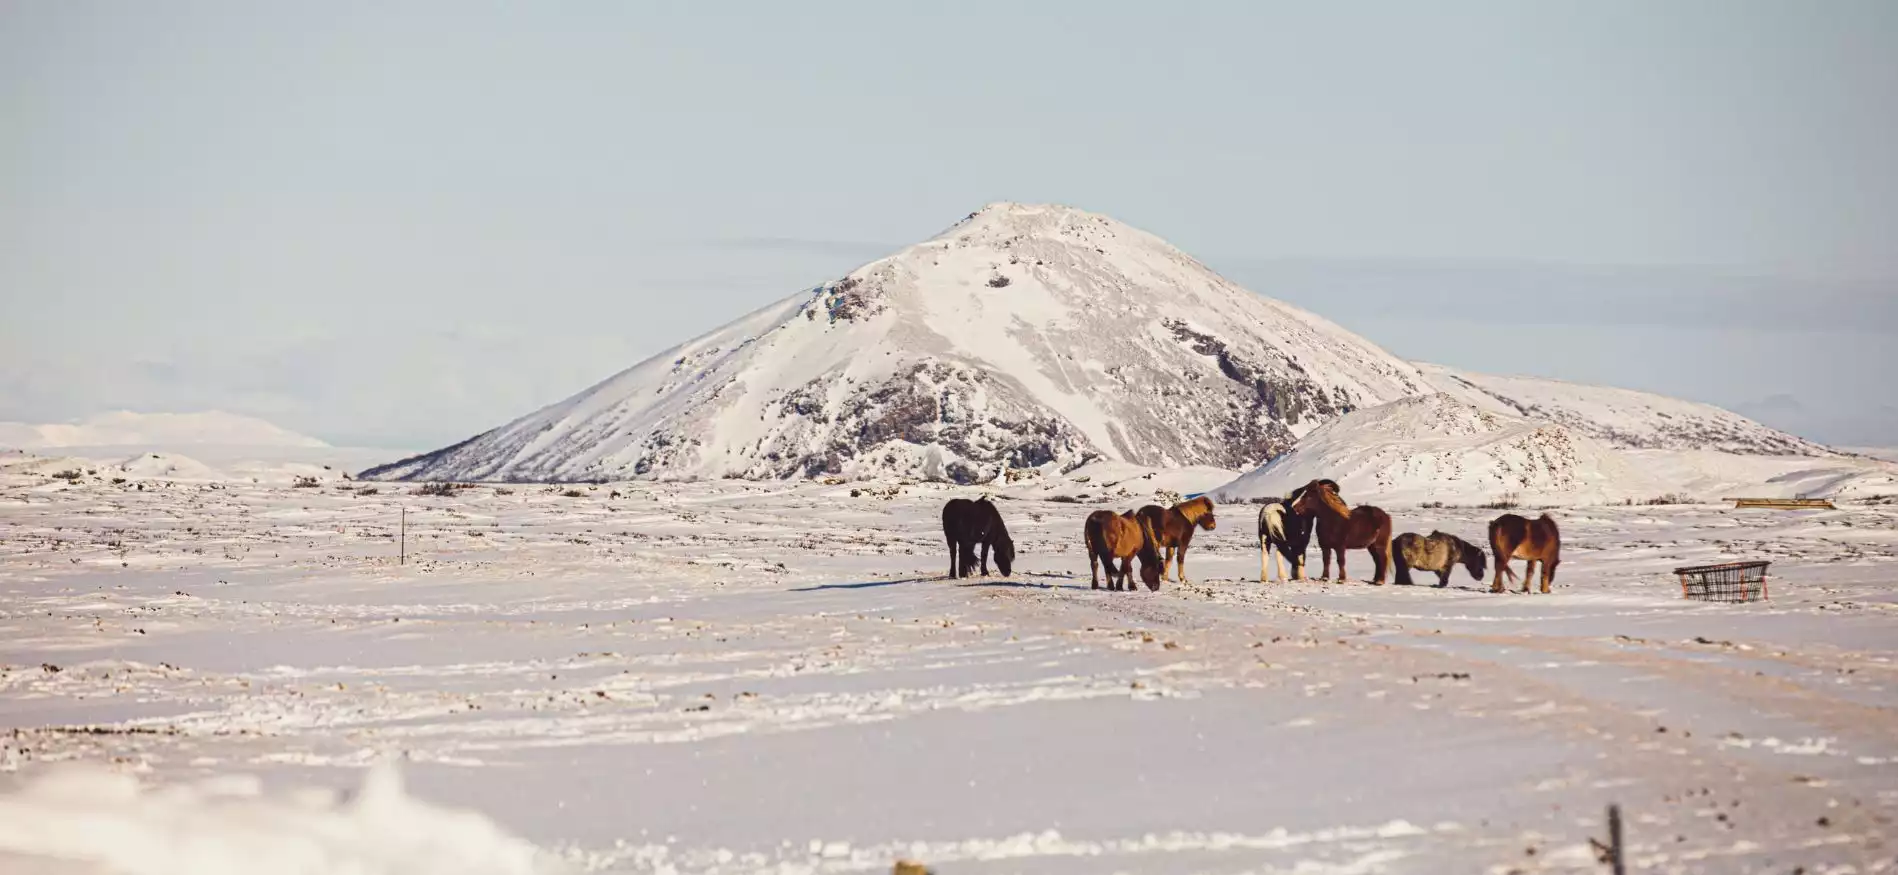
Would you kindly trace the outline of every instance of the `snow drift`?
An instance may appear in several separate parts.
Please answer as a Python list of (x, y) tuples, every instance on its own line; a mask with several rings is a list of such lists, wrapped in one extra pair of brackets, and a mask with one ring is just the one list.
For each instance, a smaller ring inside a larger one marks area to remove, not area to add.
[(262, 872), (325, 875), (531, 875), (552, 872), (551, 863), (534, 846), (506, 834), (481, 814), (438, 808), (406, 794), (393, 767), (384, 765), (371, 770), (358, 793), (344, 795), (311, 790), (274, 798), (263, 795), (256, 779), (236, 777), (161, 788), (144, 787), (133, 777), (94, 766), (55, 765), (15, 792), (0, 797), (0, 869), (15, 873), (96, 873), (100, 875), (255, 875)]

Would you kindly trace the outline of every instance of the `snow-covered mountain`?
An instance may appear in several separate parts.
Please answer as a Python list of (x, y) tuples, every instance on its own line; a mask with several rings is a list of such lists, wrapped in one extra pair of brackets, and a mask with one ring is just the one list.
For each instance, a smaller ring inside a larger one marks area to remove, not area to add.
[(0, 447), (29, 450), (78, 447), (162, 447), (203, 445), (318, 448), (328, 447), (323, 441), (287, 430), (261, 419), (218, 411), (187, 413), (142, 413), (118, 411), (101, 413), (78, 422), (45, 424), (0, 422)]
[(1533, 420), (1489, 411), (1449, 394), (1434, 392), (1348, 413), (1305, 436), (1296, 450), (1213, 491), (1219, 499), (1229, 501), (1288, 494), (1293, 488), (1320, 478), (1335, 479), (1346, 497), (1376, 496), (1377, 500), (1467, 500), (1493, 498), (1508, 494), (1584, 496), (1658, 495), (1667, 491), (1660, 482), (1649, 477), (1620, 450), (1559, 423)]
[(1416, 368), (1314, 314), (1251, 294), (1156, 237), (1107, 218), (1064, 207), (996, 203), (975, 213), (939, 236), (791, 297), (625, 371), (573, 397), (455, 446), (364, 472), (363, 477), (486, 480), (907, 475), (966, 481), (992, 479), (1002, 467), (1071, 466), (1095, 457), (1154, 467), (1192, 465), (1246, 468), (1291, 449), (1301, 434), (1346, 411), (1431, 390)]
[(1738, 452), (1710, 447), (1625, 448), (1559, 421), (1500, 413), (1450, 393), (1435, 393), (1353, 411), (1306, 435), (1292, 452), (1211, 491), (1217, 500), (1228, 502), (1287, 495), (1294, 488), (1320, 478), (1336, 479), (1348, 501), (1370, 503), (1485, 502), (1508, 497), (1534, 502), (1595, 503), (1659, 499), (1710, 501), (1732, 496), (1865, 498), (1898, 494), (1898, 464), (1834, 453), (1784, 453)]
[(1313, 429), (1353, 410), (1444, 391), (1486, 412), (1550, 420), (1613, 447), (1716, 445), (1742, 452), (1826, 452), (1818, 447), (1718, 409), (1634, 392), (1513, 378), (1490, 378), (1408, 363), (1321, 317), (1240, 288), (1158, 238), (1102, 216), (1066, 207), (996, 203), (972, 214), (941, 235), (781, 301), (628, 369), (575, 396), (453, 446), (365, 471), (364, 478), (545, 481), (716, 477), (909, 476), (965, 482), (990, 480), (1007, 467), (1072, 467), (1095, 458), (1156, 468), (1195, 465), (1245, 470), (1288, 452)]
[(1765, 426), (1735, 413), (1714, 406), (1627, 389), (1583, 385), (1545, 378), (1483, 375), (1420, 362), (1416, 365), (1438, 389), (1490, 412), (1562, 424), (1580, 434), (1626, 449), (1713, 449), (1731, 453), (1773, 455), (1832, 456), (1837, 453), (1821, 445)]

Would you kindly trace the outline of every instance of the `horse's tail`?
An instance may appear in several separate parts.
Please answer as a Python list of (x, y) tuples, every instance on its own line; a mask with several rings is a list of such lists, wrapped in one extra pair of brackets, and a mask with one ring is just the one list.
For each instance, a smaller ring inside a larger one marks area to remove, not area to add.
[(1260, 513), (1260, 534), (1264, 536), (1273, 542), (1282, 543), (1286, 541), (1285, 518), (1285, 504), (1274, 502), (1263, 506)]
[(1160, 539), (1154, 528), (1148, 515), (1135, 515), (1143, 535), (1141, 551), (1143, 561), (1157, 561), (1157, 548), (1161, 543)]

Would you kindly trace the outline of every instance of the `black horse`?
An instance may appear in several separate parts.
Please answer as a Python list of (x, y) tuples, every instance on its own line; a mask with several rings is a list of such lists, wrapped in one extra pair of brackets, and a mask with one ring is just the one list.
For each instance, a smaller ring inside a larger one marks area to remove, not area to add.
[(981, 546), (980, 571), (983, 576), (988, 576), (988, 560), (992, 552), (1001, 575), (1010, 577), (1015, 553), (1014, 544), (996, 507), (986, 497), (974, 501), (959, 498), (950, 500), (944, 507), (942, 514), (944, 532), (951, 554), (951, 565), (949, 575), (952, 579), (971, 576), (977, 563), (976, 546)]
[[(1294, 489), (1287, 498), (1268, 500), (1261, 508), (1258, 521), (1258, 532), (1261, 550), (1261, 582), (1269, 579), (1268, 564), (1274, 552), (1290, 560), (1291, 579), (1300, 580), (1305, 578), (1304, 570), (1305, 554), (1312, 538), (1315, 520), (1314, 515), (1293, 513), (1290, 506), (1309, 488), (1309, 484)], [(1286, 578), (1285, 569), (1281, 566), (1278, 573), (1281, 579)], [(1319, 483), (1335, 485), (1335, 481), (1323, 480)]]

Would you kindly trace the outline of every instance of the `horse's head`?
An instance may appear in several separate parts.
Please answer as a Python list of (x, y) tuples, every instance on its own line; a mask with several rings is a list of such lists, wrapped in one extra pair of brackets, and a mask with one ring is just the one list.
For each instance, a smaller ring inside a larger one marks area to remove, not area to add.
[(1313, 481), (1295, 491), (1290, 508), (1293, 513), (1305, 516), (1313, 516), (1322, 504), (1337, 504), (1343, 502), (1338, 496), (1338, 487), (1334, 481), (1322, 479)]
[(1487, 554), (1477, 546), (1458, 540), (1462, 555), (1461, 560), (1463, 565), (1473, 578), (1480, 581), (1485, 577), (1487, 569)]
[(1162, 567), (1160, 562), (1148, 562), (1143, 556), (1139, 564), (1139, 574), (1142, 581), (1150, 591), (1158, 591), (1162, 576)]
[(1002, 536), (993, 545), (992, 555), (1002, 576), (1007, 577), (1012, 576), (1012, 564), (1015, 557), (1015, 546), (1010, 538)]

